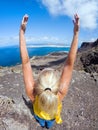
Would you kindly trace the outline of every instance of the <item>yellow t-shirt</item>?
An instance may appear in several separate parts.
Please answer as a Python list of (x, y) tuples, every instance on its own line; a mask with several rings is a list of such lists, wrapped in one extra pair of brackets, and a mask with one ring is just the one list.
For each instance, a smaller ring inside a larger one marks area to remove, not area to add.
[(39, 117), (46, 120), (50, 120), (55, 119), (57, 124), (61, 124), (62, 122), (61, 115), (60, 115), (62, 107), (62, 103), (60, 101), (58, 96), (58, 107), (56, 116), (54, 117), (51, 115), (50, 115), (44, 111), (41, 110), (38, 106), (38, 97), (37, 95), (33, 104), (34, 113)]

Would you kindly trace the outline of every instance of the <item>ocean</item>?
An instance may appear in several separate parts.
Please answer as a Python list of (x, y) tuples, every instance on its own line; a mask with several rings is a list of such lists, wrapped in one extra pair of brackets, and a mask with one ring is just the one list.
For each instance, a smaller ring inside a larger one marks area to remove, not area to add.
[[(0, 47), (0, 66), (6, 67), (7, 66), (14, 66), (18, 64), (21, 64), (20, 51), (18, 44), (17, 46), (10, 46), (4, 47)], [(53, 52), (57, 52), (62, 51), (68, 52), (70, 48), (68, 47), (57, 47), (53, 46), (49, 47), (37, 47), (27, 46), (28, 51), (29, 55), (30, 58), (34, 56), (43, 56)]]

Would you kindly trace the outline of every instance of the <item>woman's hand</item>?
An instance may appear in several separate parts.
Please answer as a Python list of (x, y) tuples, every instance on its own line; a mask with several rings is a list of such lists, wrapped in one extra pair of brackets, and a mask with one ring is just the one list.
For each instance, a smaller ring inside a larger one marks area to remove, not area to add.
[(79, 17), (76, 13), (74, 16), (73, 24), (74, 22), (74, 34), (76, 34), (79, 30)]
[(26, 14), (25, 14), (22, 20), (21, 27), (21, 28), (25, 33), (27, 23), (28, 21), (29, 16)]

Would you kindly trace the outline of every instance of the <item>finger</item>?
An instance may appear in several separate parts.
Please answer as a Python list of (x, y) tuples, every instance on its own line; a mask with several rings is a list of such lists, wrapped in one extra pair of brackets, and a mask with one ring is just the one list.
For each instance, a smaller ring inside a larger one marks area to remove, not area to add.
[(79, 20), (79, 17), (76, 13), (76, 20)]
[(79, 22), (79, 17), (76, 13), (75, 18), (75, 22), (78, 26)]
[(74, 15), (75, 20), (79, 20), (79, 17), (77, 13)]
[(24, 22), (27, 22), (28, 21), (28, 17), (24, 17)]
[(28, 16), (29, 17), (26, 13), (26, 16), (25, 14), (22, 20), (22, 24), (26, 24), (28, 20)]
[(30, 16), (26, 15), (24, 16), (25, 20), (28, 20), (28, 17)]

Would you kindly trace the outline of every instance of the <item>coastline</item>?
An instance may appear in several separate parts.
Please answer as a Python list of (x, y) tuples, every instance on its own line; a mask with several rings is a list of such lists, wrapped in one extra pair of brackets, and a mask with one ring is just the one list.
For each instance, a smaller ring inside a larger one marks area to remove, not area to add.
[[(19, 46), (10, 46), (6, 47), (0, 48), (0, 66), (5, 66), (3, 67), (10, 66), (14, 66), (18, 64), (21, 64), (20, 51)], [(47, 46), (49, 47), (27, 47), (29, 56), (31, 58), (35, 56), (45, 56), (49, 54), (59, 52), (64, 52), (62, 51), (67, 52), (68, 52), (70, 48), (66, 47), (57, 47), (53, 46), (55, 47), (51, 47)]]

